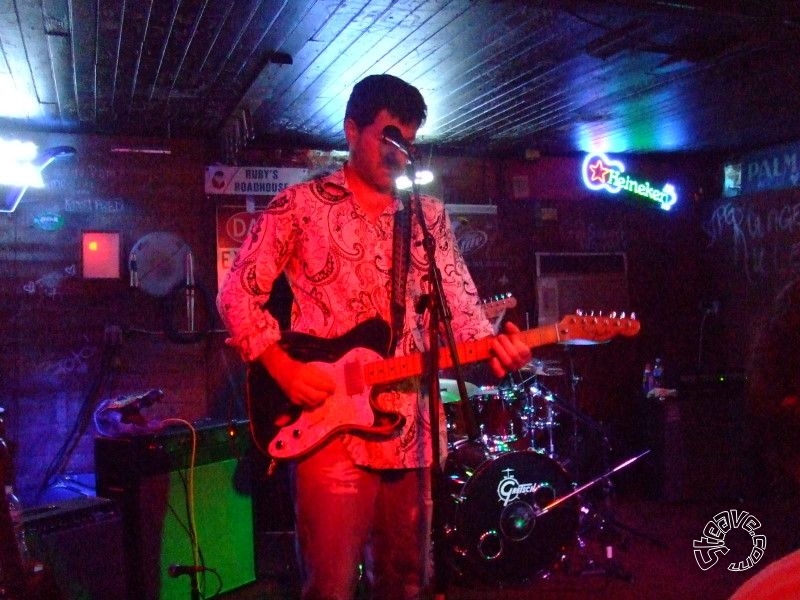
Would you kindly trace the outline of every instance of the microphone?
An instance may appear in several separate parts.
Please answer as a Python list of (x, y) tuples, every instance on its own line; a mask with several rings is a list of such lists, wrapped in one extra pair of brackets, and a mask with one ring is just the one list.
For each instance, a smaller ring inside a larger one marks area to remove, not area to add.
[(205, 567), (197, 565), (181, 565), (171, 564), (168, 568), (168, 573), (170, 577), (176, 578), (183, 575), (187, 575), (205, 571), (206, 569)]
[(403, 153), (410, 159), (412, 159), (414, 152), (412, 144), (405, 139), (399, 129), (393, 125), (388, 125), (383, 129), (382, 136), (382, 140), (392, 145)]

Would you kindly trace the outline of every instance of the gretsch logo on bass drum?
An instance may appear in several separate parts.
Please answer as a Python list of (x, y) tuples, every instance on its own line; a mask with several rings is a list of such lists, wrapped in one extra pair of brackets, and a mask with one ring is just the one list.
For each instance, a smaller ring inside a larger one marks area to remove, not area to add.
[(504, 506), (508, 506), (512, 502), (519, 498), (520, 495), (529, 494), (535, 491), (536, 484), (532, 483), (526, 483), (520, 484), (513, 475), (513, 469), (509, 468), (503, 470), (504, 476), (499, 483), (497, 488), (498, 498), (502, 501)]

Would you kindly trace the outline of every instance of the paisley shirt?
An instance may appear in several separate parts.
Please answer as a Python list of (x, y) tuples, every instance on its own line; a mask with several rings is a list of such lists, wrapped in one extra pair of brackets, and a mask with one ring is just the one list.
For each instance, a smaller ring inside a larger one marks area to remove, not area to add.
[[(263, 307), (269, 299), (273, 281), (284, 271), (292, 291), (291, 330), (326, 338), (341, 336), (365, 320), (378, 316), (390, 323), (391, 274), (393, 222), (396, 211), (408, 210), (398, 198), (374, 222), (367, 218), (348, 188), (342, 169), (331, 175), (293, 186), (275, 196), (254, 226), (244, 242), (219, 293), (216, 305), (231, 335), (227, 342), (238, 350), (245, 361), (254, 361), (281, 336), (277, 320)], [(376, 404), (383, 409), (400, 413), (406, 420), (401, 430), (388, 439), (365, 438), (354, 434), (343, 434), (344, 443), (356, 464), (383, 469), (429, 466), (431, 458), (430, 423), (427, 396), (416, 378), (376, 394)], [(426, 223), (436, 241), (436, 261), (442, 277), (446, 298), (453, 316), (452, 325), (457, 342), (480, 339), (494, 333), (481, 308), (478, 293), (460, 252), (442, 202), (423, 195), (421, 202)], [(428, 344), (428, 312), (418, 315), (415, 308), (421, 296), (429, 292), (427, 262), (420, 228), (414, 217), (411, 230), (412, 242), (407, 283), (404, 327), (394, 355), (419, 354)], [(445, 449), (444, 416), (440, 411), (440, 447)]]

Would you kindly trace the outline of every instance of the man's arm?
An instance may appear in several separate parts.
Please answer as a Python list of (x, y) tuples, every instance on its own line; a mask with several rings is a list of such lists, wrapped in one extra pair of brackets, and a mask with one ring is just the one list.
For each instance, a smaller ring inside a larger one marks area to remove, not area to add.
[(279, 343), (274, 343), (266, 348), (258, 359), (285, 393), (289, 401), (304, 408), (312, 408), (321, 404), (335, 392), (335, 383), (329, 375), (314, 365), (302, 363), (291, 358)]

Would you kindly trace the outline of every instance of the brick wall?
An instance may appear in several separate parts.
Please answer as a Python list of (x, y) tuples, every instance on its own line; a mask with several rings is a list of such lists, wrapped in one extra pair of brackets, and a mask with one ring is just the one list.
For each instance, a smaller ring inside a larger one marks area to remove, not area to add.
[[(213, 307), (199, 325), (209, 333), (189, 342), (171, 338), (165, 331), (165, 299), (128, 286), (127, 256), (136, 243), (157, 231), (181, 240), (193, 253), (197, 283), (207, 291), (201, 299), (212, 303), (216, 292), (215, 203), (220, 199), (204, 195), (203, 166), (211, 163), (202, 144), (188, 141), (124, 140), (97, 136), (39, 135), (33, 138), (40, 146), (73, 145), (77, 155), (56, 161), (45, 171), (46, 189), (28, 191), (16, 212), (0, 215), (0, 352), (4, 358), (0, 378), (0, 403), (7, 408), (10, 437), (16, 449), (17, 485), (25, 501), (32, 502), (50, 474), (92, 472), (93, 409), (104, 399), (159, 388), (164, 390), (164, 400), (146, 412), (151, 418), (224, 419), (243, 416), (243, 364), (224, 343), (225, 334)], [(630, 203), (598, 198), (587, 193), (573, 176), (577, 159), (550, 159), (531, 162), (434, 156), (431, 163), (440, 176), (431, 192), (450, 203), (497, 204), (511, 270), (508, 283), (485, 293), (508, 289), (521, 300), (513, 317), (523, 325), (525, 314), (535, 311), (535, 251), (584, 252), (628, 252), (631, 306), (647, 318), (641, 338), (624, 344), (574, 350), (593, 406), (602, 416), (623, 412), (638, 384), (642, 363), (656, 352), (692, 357), (698, 295), (702, 294), (702, 277), (696, 261), (698, 228), (691, 196), (674, 215)], [(119, 280), (84, 280), (81, 275), (80, 238), (84, 230), (117, 231), (121, 235), (122, 275)], [(319, 154), (265, 154), (247, 156), (247, 164), (314, 167), (326, 158)], [(714, 179), (713, 164), (701, 165), (675, 160), (670, 167), (683, 178), (689, 195), (704, 177)], [(169, 147), (172, 154), (116, 153), (113, 148)], [(514, 176), (528, 178), (528, 194), (516, 195)], [(180, 295), (169, 306), (173, 315), (183, 309)]]
[[(54, 145), (72, 145), (77, 151), (76, 156), (57, 160), (44, 171), (46, 189), (28, 190), (15, 213), (0, 215), (0, 268), (3, 274), (0, 328), (0, 350), (5, 357), (0, 382), (0, 401), (8, 409), (10, 436), (16, 448), (17, 485), (24, 499), (31, 502), (49, 474), (93, 471), (91, 412), (101, 400), (161, 387), (165, 393), (164, 401), (149, 411), (153, 419), (174, 416), (192, 420), (214, 411), (227, 413), (223, 405), (232, 399), (227, 361), (235, 360), (223, 346), (224, 333), (213, 331), (195, 343), (174, 343), (165, 334), (165, 299), (128, 286), (127, 256), (136, 241), (153, 232), (164, 232), (181, 239), (194, 254), (197, 283), (208, 288), (211, 300), (215, 291), (214, 236), (214, 206), (203, 190), (204, 147), (191, 142), (111, 139), (95, 136), (41, 135), (32, 137), (41, 149)], [(81, 268), (81, 232), (89, 230), (116, 231), (121, 239), (121, 279), (83, 279)], [(112, 148), (155, 148), (171, 148), (171, 154), (117, 153)], [(219, 330), (217, 319), (207, 326)]]

